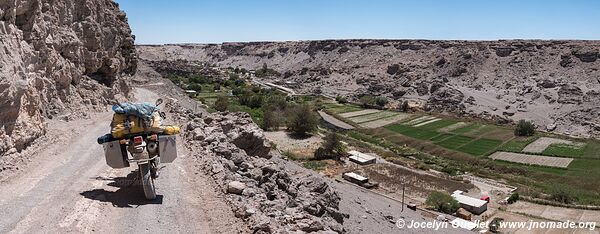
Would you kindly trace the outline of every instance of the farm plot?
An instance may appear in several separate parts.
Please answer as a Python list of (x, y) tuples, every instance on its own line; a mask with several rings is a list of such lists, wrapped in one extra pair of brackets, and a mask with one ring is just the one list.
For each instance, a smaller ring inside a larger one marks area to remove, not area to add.
[(556, 144), (561, 144), (568, 145), (577, 146), (582, 148), (584, 143), (577, 143), (567, 140), (552, 138), (546, 137), (542, 137), (528, 145), (523, 149), (523, 152), (534, 153), (542, 153), (547, 148), (551, 145)]
[(427, 120), (435, 119), (435, 117), (431, 116), (421, 116), (421, 117), (411, 120), (405, 123), (407, 125), (413, 125), (418, 124), (422, 122), (429, 121)]
[(572, 158), (553, 157), (547, 156), (528, 155), (526, 154), (507, 152), (496, 152), (489, 157), (492, 159), (524, 164), (531, 165), (535, 165), (553, 167), (563, 168), (567, 168), (573, 160)]
[(376, 113), (381, 111), (380, 110), (372, 109), (366, 109), (364, 110), (356, 111), (339, 114), (339, 116), (346, 118), (349, 118), (364, 115)]
[(472, 155), (479, 156), (486, 154), (486, 153), (491, 151), (498, 147), (502, 142), (501, 140), (485, 139), (482, 138), (471, 142), (459, 148), (458, 149), (458, 150)]
[(413, 127), (419, 127), (433, 123), (442, 120), (438, 118), (436, 118), (431, 120), (430, 120), (420, 123), (413, 125)]
[(452, 125), (439, 129), (440, 132), (450, 132), (464, 127), (468, 125), (467, 123), (463, 122), (459, 122)]
[(476, 123), (474, 124), (470, 124), (458, 129), (452, 130), (452, 133), (461, 134), (469, 133), (470, 132), (480, 128), (483, 125)]
[(456, 135), (456, 136), (451, 137), (444, 140), (436, 143), (436, 144), (441, 146), (445, 148), (452, 149), (457, 149), (469, 142), (470, 142), (475, 139), (473, 138), (464, 136), (460, 136)]
[(354, 112), (362, 110), (363, 109), (357, 106), (343, 105), (333, 105), (331, 106), (326, 109), (332, 113), (338, 114), (350, 112)]
[(408, 118), (412, 116), (409, 114), (400, 113), (397, 115), (380, 119), (369, 122), (367, 122), (360, 124), (361, 127), (368, 128), (377, 128), (381, 127), (398, 122)]
[(348, 119), (355, 123), (359, 123), (357, 124), (368, 122), (379, 119), (395, 116), (399, 114), (400, 113), (388, 111), (380, 111), (382, 112), (371, 113), (373, 114), (362, 115), (350, 118)]
[(585, 152), (585, 148), (580, 146), (575, 145), (563, 144), (553, 144), (549, 146), (541, 153), (544, 155), (557, 156), (578, 157), (583, 157)]
[(384, 127), (389, 130), (414, 138), (424, 140), (428, 140), (440, 134), (437, 131), (425, 130), (404, 125), (400, 124), (394, 124), (396, 125), (391, 125)]
[(354, 171), (359, 174), (365, 175), (372, 181), (380, 183), (378, 188), (388, 192), (394, 193), (399, 192), (401, 193), (403, 185), (406, 185), (406, 190), (410, 195), (423, 197), (423, 201), (426, 196), (432, 191), (439, 190), (450, 192), (458, 190), (466, 191), (474, 189), (474, 185), (465, 183), (458, 181), (438, 177), (424, 173), (417, 172), (397, 166), (388, 164), (374, 164), (368, 166), (359, 168)]

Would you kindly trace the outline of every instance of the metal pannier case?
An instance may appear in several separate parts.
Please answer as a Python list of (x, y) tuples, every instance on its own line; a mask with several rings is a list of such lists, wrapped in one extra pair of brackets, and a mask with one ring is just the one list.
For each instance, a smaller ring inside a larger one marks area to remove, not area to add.
[(174, 135), (161, 135), (158, 140), (159, 142), (159, 150), (160, 162), (163, 163), (170, 163), (174, 161), (177, 157), (176, 136)]
[(127, 160), (127, 154), (123, 152), (122, 146), (120, 145), (119, 140), (115, 140), (117, 141), (113, 141), (107, 142), (102, 144), (104, 149), (106, 162), (110, 167), (118, 169), (121, 168), (129, 167), (129, 163)]

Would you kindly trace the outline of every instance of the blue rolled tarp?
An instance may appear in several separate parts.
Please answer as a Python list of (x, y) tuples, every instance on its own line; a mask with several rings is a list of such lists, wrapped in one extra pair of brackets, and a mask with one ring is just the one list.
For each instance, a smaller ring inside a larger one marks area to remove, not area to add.
[(124, 102), (126, 103), (122, 103), (115, 105), (112, 106), (112, 110), (116, 113), (121, 114), (132, 115), (136, 116), (145, 120), (151, 120), (154, 111), (158, 110), (157, 106), (153, 104), (145, 102), (146, 103), (134, 103)]

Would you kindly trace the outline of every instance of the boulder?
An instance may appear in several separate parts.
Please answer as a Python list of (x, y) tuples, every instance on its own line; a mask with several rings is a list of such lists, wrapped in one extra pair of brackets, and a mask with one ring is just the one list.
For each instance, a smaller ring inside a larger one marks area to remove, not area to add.
[(237, 181), (232, 181), (228, 183), (227, 190), (228, 193), (238, 194), (242, 194), (246, 186), (244, 183)]

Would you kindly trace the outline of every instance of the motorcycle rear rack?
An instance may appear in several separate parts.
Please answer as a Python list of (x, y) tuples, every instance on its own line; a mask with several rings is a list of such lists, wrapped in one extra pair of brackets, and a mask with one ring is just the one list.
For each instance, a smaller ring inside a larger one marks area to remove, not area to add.
[(158, 157), (160, 156), (157, 155), (153, 157), (148, 159), (138, 159), (140, 160), (132, 159), (128, 159), (129, 163), (134, 162), (138, 164), (145, 164), (157, 158)]

